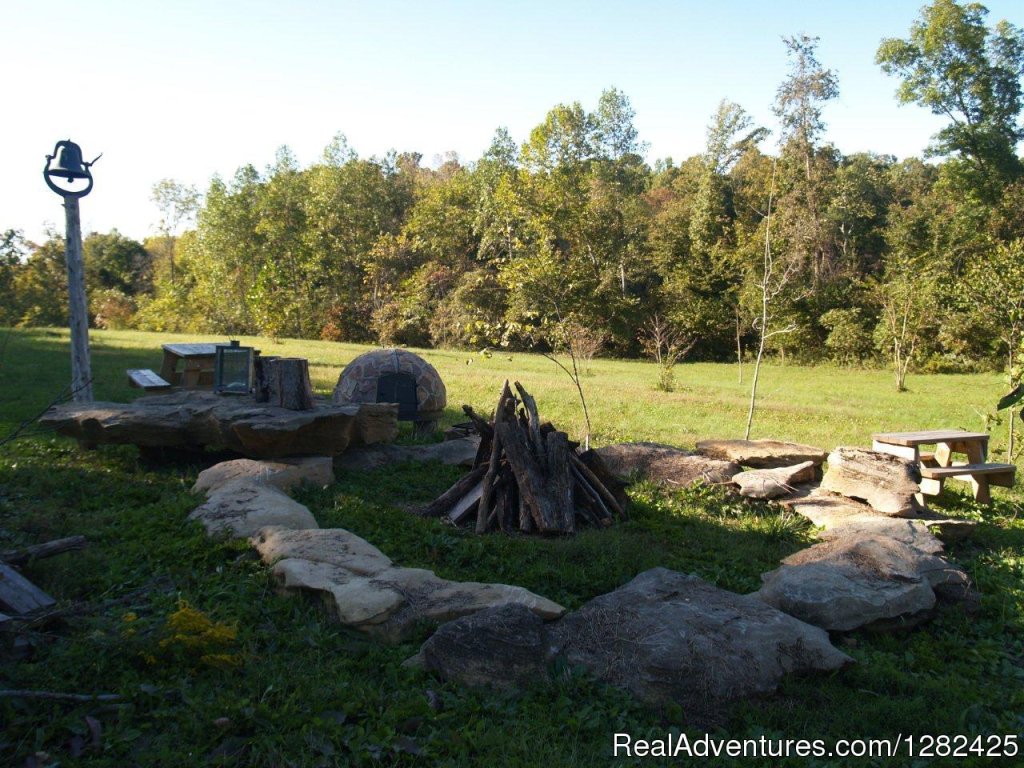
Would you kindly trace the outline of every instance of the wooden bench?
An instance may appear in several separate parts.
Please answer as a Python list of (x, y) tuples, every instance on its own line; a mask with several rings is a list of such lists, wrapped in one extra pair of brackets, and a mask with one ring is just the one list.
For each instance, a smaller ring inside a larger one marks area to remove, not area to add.
[(945, 480), (949, 478), (965, 481), (971, 484), (976, 500), (986, 503), (990, 501), (989, 486), (1012, 487), (1015, 479), (1016, 466), (1011, 464), (985, 463), (968, 463), (946, 466), (921, 465), (920, 470), (922, 478), (921, 489), (923, 494), (934, 495), (941, 493)]
[(170, 389), (172, 385), (167, 381), (151, 369), (128, 369), (127, 372), (130, 386), (143, 389), (147, 391), (160, 391)]

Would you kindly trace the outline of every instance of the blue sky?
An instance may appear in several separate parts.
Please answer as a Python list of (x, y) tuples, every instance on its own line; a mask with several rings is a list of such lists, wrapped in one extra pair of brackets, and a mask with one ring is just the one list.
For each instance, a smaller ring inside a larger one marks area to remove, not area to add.
[[(924, 2), (913, 0), (821, 2), (722, 0), (715, 2), (533, 2), (418, 2), (150, 0), (8, 0), (0, 14), (0, 66), (6, 108), (0, 123), (5, 170), (0, 175), (0, 229), (18, 228), (37, 240), (48, 224), (64, 227), (60, 202), (41, 180), (42, 161), (58, 139), (73, 138), (89, 159), (102, 151), (93, 193), (81, 202), (84, 230), (117, 229), (139, 239), (154, 231), (159, 214), (149, 200), (151, 185), (166, 176), (204, 188), (214, 172), (229, 177), (240, 164), (268, 165), (279, 145), (288, 144), (304, 165), (315, 160), (334, 134), (342, 131), (362, 157), (393, 149), (422, 152), (426, 164), (448, 150), (474, 161), (501, 125), (521, 142), (554, 104), (577, 101), (592, 109), (604, 87), (616, 86), (631, 98), (641, 139), (650, 144), (648, 160), (671, 155), (677, 162), (701, 150), (707, 121), (722, 97), (742, 104), (761, 125), (776, 128), (770, 105), (787, 68), (782, 36), (803, 32), (820, 37), (819, 60), (839, 75), (840, 97), (826, 108), (830, 139), (845, 153), (870, 149), (903, 157), (920, 153), (942, 122), (920, 107), (896, 105), (895, 84), (873, 62), (881, 38), (906, 35)], [(1024, 5), (1018, 0), (988, 1), (990, 25), (1003, 18), (1024, 26)]]

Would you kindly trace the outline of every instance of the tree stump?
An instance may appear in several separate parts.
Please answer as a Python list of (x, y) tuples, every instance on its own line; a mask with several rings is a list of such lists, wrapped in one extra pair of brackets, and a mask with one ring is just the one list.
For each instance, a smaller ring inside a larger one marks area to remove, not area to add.
[[(296, 411), (309, 410), (313, 409), (313, 396), (308, 371), (308, 360), (301, 358), (280, 358), (272, 362), (272, 369), (276, 375), (271, 375), (271, 380), (275, 382), (272, 392), (272, 398), (271, 403), (287, 409)], [(278, 402), (272, 402), (275, 394)]]
[(262, 356), (258, 355), (253, 359), (254, 371), (254, 397), (256, 402), (265, 403), (269, 402), (271, 398), (273, 362), (278, 360), (280, 356)]

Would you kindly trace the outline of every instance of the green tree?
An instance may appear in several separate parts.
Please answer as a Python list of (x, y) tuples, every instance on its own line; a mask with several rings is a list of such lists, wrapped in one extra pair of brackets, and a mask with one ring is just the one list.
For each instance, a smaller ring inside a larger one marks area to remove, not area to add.
[(888, 357), (892, 366), (897, 392), (906, 391), (906, 377), (911, 367), (918, 359), (923, 340), (932, 332), (937, 302), (937, 289), (932, 267), (924, 256), (898, 251), (888, 260), (883, 278), (874, 284), (876, 298), (880, 308), (879, 320), (874, 332), (876, 347)]
[(14, 289), (20, 314), (18, 324), (22, 326), (66, 326), (68, 321), (67, 306), (67, 275), (65, 255), (65, 240), (61, 237), (52, 234), (47, 241), (33, 250), (23, 265), (15, 272)]
[[(990, 250), (985, 257), (974, 260), (959, 285), (969, 306), (969, 311), (978, 326), (991, 326), (994, 334), (999, 340), (1005, 360), (1011, 390), (1020, 384), (1019, 375), (1019, 361), (1014, 358), (1024, 339), (1024, 240), (1017, 239), (1008, 244), (1000, 244)], [(1011, 411), (1008, 441), (1010, 456), (1014, 451), (1013, 416)]]
[(154, 202), (162, 215), (157, 225), (162, 238), (163, 259), (167, 266), (169, 280), (172, 284), (175, 280), (175, 239), (183, 225), (193, 222), (201, 204), (201, 196), (196, 188), (165, 177), (153, 185), (150, 200)]
[(829, 203), (829, 182), (837, 162), (835, 150), (820, 147), (826, 126), (822, 116), (825, 103), (838, 97), (838, 80), (832, 71), (823, 67), (816, 57), (818, 38), (803, 34), (783, 38), (790, 62), (790, 72), (778, 88), (773, 109), (781, 124), (781, 155), (778, 208), (778, 248), (809, 269), (813, 284), (816, 288), (834, 275), (834, 240), (831, 235), (826, 213)]
[(1021, 78), (1024, 73), (1024, 32), (1005, 20), (990, 28), (984, 25), (988, 10), (979, 3), (960, 4), (952, 0), (936, 0), (923, 8), (919, 19), (912, 25), (908, 39), (884, 39), (877, 52), (876, 61), (886, 73), (902, 79), (896, 95), (901, 103), (916, 103), (949, 120), (949, 124), (935, 135), (929, 151), (932, 155), (953, 155), (962, 162), (955, 165), (965, 171), (965, 179), (984, 199), (991, 200), (998, 196), (1001, 184), (1024, 173), (1016, 147), (1024, 135), (1018, 119), (1021, 109)]
[(87, 283), (92, 290), (115, 289), (126, 295), (133, 295), (152, 291), (152, 280), (151, 257), (142, 244), (130, 238), (123, 236), (115, 229), (106, 234), (91, 233), (83, 239), (83, 255)]
[(29, 246), (20, 230), (9, 229), (0, 234), (0, 326), (11, 326), (18, 322), (21, 316), (20, 302), (16, 289), (16, 277), (28, 256)]

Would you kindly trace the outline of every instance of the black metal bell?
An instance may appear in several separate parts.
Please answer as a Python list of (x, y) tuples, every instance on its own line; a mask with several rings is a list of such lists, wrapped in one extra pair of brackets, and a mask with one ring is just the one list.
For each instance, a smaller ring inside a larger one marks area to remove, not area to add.
[(58, 142), (56, 162), (50, 165), (49, 170), (50, 175), (62, 177), (70, 181), (90, 178), (90, 174), (83, 164), (81, 148), (73, 142), (67, 141)]
[[(83, 162), (81, 147), (68, 139), (57, 142), (54, 148), (54, 154), (46, 156), (46, 164), (43, 170), (44, 180), (51, 190), (65, 198), (79, 198), (85, 196), (91, 191), (93, 184), (93, 178), (89, 167), (98, 160), (99, 156), (91, 162)], [(73, 185), (80, 180), (86, 181), (86, 185), (82, 189), (65, 188), (53, 183), (58, 179), (63, 179), (68, 184)]]

